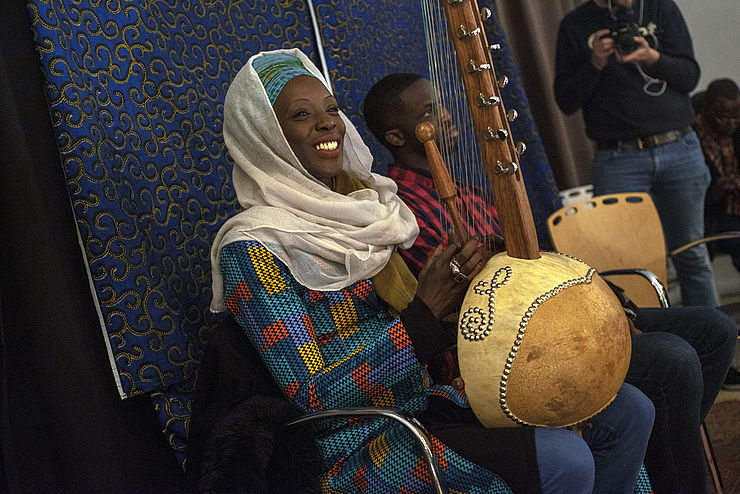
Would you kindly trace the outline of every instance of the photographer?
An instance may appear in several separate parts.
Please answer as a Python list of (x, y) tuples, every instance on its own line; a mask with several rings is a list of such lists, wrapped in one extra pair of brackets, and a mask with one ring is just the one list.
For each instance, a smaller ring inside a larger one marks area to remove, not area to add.
[[(582, 108), (587, 135), (596, 143), (597, 152), (593, 164), (594, 195), (622, 192), (649, 192), (661, 218), (668, 246), (671, 250), (703, 236), (704, 228), (703, 212), (704, 198), (710, 178), (697, 137), (690, 127), (694, 117), (689, 95), (699, 79), (699, 67), (694, 57), (691, 38), (680, 11), (673, 0), (591, 0), (580, 6), (565, 16), (560, 25), (556, 54), (555, 92), (558, 105), (568, 115)], [(672, 258), (679, 276), (683, 305), (717, 306), (718, 301), (709, 258), (705, 245), (700, 245)]]

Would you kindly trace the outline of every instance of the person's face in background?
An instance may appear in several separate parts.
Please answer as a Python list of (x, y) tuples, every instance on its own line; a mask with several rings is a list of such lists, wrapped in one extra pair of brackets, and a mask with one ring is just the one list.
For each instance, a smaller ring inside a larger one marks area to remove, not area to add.
[(346, 127), (340, 115), (337, 101), (317, 78), (306, 75), (300, 75), (287, 82), (276, 99), (273, 107), (279, 123), (291, 148), (305, 169), (313, 176), (328, 186), (332, 186), (332, 178), (342, 170), (343, 160), (343, 143)]
[(737, 128), (740, 121), (740, 96), (733, 99), (719, 98), (708, 105), (710, 114), (713, 118), (713, 122), (719, 131), (727, 135), (733, 134)]
[(424, 153), (424, 146), (415, 136), (415, 129), (418, 124), (424, 122), (431, 122), (435, 127), (437, 134), (436, 139), (440, 146), (447, 146), (454, 149), (458, 136), (458, 132), (452, 121), (450, 114), (444, 107), (438, 107), (432, 95), (430, 83), (427, 79), (419, 79), (404, 90), (399, 96), (403, 104), (399, 121), (399, 127), (407, 137), (407, 145), (417, 148), (419, 153)]

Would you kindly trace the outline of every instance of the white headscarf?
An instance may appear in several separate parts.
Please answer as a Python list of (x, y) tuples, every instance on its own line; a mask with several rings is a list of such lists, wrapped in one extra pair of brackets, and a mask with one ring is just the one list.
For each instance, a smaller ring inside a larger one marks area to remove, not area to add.
[[(220, 249), (232, 242), (249, 239), (258, 241), (283, 262), (302, 285), (315, 290), (336, 290), (373, 276), (384, 268), (396, 246), (406, 249), (412, 245), (419, 232), (415, 216), (396, 194), (397, 186), (391, 179), (371, 173), (372, 155), (349, 119), (340, 112), (347, 129), (343, 143), (343, 169), (369, 184), (370, 188), (343, 195), (335, 192), (308, 173), (298, 160), (285, 138), (261, 81), (251, 62), (269, 52), (263, 52), (252, 57), (236, 76), (226, 94), (223, 133), (229, 153), (234, 162), (233, 181), (238, 200), (245, 210), (226, 221), (217, 234), (211, 249), (213, 284), (212, 312), (224, 311), (224, 289), (219, 263)], [(273, 51), (294, 56), (331, 91), (316, 67), (299, 49)]]

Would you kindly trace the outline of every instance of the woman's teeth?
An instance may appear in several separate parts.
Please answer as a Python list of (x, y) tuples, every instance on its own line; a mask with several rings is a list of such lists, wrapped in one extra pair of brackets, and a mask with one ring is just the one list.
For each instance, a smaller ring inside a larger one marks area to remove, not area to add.
[(323, 142), (316, 145), (315, 144), (315, 149), (319, 150), (330, 151), (336, 150), (338, 146), (338, 141), (331, 141), (327, 142)]

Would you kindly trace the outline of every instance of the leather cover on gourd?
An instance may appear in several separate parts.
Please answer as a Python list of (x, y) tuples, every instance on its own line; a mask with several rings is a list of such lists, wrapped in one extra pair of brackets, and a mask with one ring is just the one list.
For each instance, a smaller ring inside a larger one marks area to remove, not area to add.
[(630, 331), (626, 316), (614, 293), (592, 268), (577, 259), (548, 251), (540, 259), (530, 260), (509, 257), (504, 253), (492, 257), (481, 272), (473, 279), (461, 309), (458, 330), (458, 353), (462, 378), (471, 407), (485, 427), (514, 427), (521, 424), (564, 427), (579, 423), (595, 415), (613, 400), (626, 375), (631, 353)]

